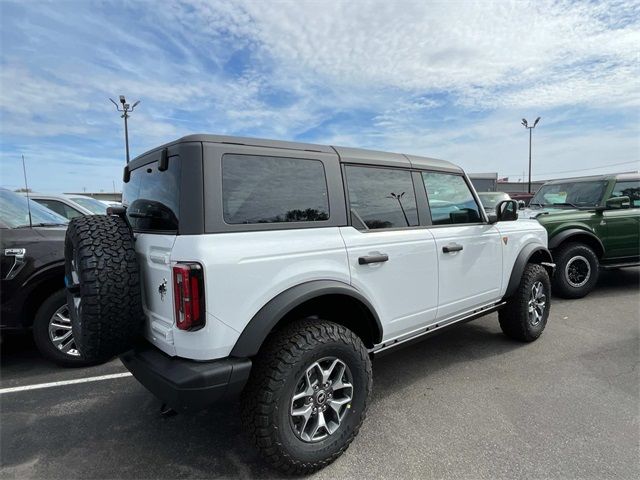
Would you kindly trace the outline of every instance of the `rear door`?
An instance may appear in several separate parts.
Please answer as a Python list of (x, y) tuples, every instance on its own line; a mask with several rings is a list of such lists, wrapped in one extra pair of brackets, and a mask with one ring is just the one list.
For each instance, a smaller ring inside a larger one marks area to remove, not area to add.
[(460, 174), (437, 172), (422, 172), (422, 179), (427, 192), (432, 220), (431, 232), (435, 239), (438, 263), (438, 272), (439, 286), (437, 319), (440, 320), (463, 313), (499, 299), (502, 283), (502, 258), (501, 237), (496, 227), (485, 222), (479, 206), (464, 176)]
[(382, 321), (384, 333), (383, 341), (409, 333), (433, 322), (437, 309), (438, 281), (437, 259), (434, 239), (427, 227), (420, 226), (411, 171), (407, 169), (353, 165), (344, 165), (344, 171), (352, 226), (340, 228), (347, 250), (352, 284), (372, 301)]

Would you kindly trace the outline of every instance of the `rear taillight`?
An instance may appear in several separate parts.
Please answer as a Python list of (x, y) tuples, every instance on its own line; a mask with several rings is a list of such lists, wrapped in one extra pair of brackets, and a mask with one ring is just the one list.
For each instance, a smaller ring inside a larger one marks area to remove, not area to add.
[(178, 263), (173, 268), (173, 275), (174, 301), (176, 324), (179, 329), (192, 331), (202, 328), (205, 324), (204, 283), (202, 266), (197, 263)]

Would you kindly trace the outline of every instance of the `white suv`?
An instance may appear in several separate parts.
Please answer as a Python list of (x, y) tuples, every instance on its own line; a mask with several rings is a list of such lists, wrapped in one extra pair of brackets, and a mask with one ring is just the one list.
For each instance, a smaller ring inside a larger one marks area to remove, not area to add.
[(453, 164), (430, 158), (349, 148), (194, 134), (139, 156), (125, 167), (124, 209), (111, 209), (111, 215), (79, 217), (70, 223), (66, 241), (66, 277), (75, 338), (82, 355), (97, 360), (118, 354), (138, 380), (174, 409), (198, 409), (241, 394), (244, 421), (266, 460), (287, 473), (307, 473), (323, 467), (338, 457), (354, 438), (365, 416), (372, 385), (371, 356), (498, 309), (503, 333), (519, 341), (534, 341), (546, 326), (550, 305), (550, 276), (554, 270), (545, 230), (537, 221), (517, 221), (517, 204), (513, 200), (500, 203), (495, 214), (485, 212), (463, 170)]

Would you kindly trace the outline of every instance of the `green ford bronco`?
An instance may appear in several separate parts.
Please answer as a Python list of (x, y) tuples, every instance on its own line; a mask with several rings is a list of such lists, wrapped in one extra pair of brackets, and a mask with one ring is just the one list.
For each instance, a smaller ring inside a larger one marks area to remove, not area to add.
[(549, 246), (557, 266), (553, 285), (555, 293), (566, 298), (579, 298), (588, 294), (597, 282), (599, 270), (640, 265), (640, 174), (619, 174), (550, 181), (543, 185), (531, 200), (529, 207), (521, 217), (535, 218), (547, 229)]

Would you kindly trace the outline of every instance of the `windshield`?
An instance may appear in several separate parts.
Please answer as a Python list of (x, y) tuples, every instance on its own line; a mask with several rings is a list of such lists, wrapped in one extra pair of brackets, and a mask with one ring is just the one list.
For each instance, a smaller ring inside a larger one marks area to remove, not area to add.
[(590, 181), (572, 182), (548, 184), (542, 186), (531, 200), (530, 205), (535, 206), (551, 206), (555, 205), (581, 207), (594, 207), (601, 204), (607, 182), (602, 180), (597, 181)]
[(90, 211), (95, 214), (105, 214), (106, 212), (107, 206), (103, 203), (98, 200), (92, 198), (82, 197), (70, 197), (73, 201), (79, 204)]
[(488, 208), (491, 209), (496, 207), (499, 202), (506, 200), (511, 200), (508, 194), (500, 192), (479, 192), (478, 195), (482, 203), (484, 208)]
[[(29, 227), (29, 213), (27, 203), (27, 198), (5, 189), (0, 189), (0, 221), (10, 228)], [(32, 200), (30, 201), (31, 217), (33, 226), (62, 225), (66, 225), (68, 220)]]

